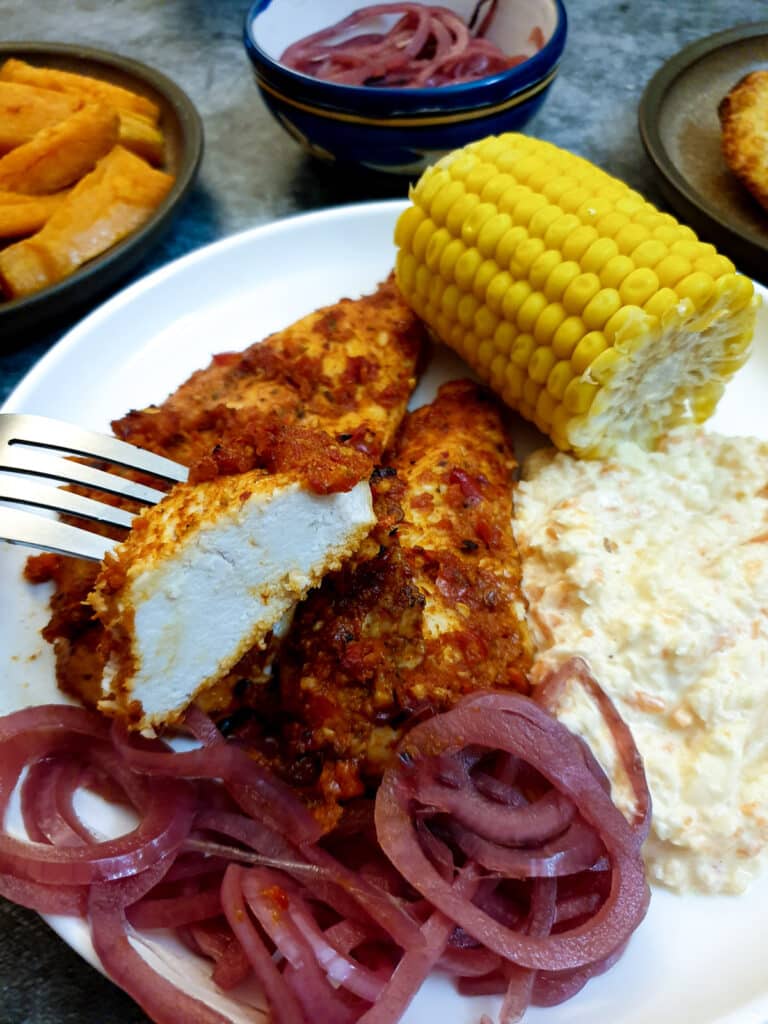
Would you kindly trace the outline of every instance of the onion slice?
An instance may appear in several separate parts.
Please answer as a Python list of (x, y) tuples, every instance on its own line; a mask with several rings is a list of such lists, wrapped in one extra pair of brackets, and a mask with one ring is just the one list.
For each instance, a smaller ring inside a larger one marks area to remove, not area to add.
[[(357, 10), (333, 25), (305, 37), (287, 47), (280, 58), (282, 64), (298, 72), (323, 80), (347, 85), (381, 87), (418, 88), (456, 84), (493, 75), (513, 67), (528, 58), (524, 55), (508, 55), (483, 36), (492, 21), (493, 8), (483, 18), (474, 35), (455, 12), (446, 7), (406, 2), (396, 2), (371, 5)], [(392, 19), (389, 28), (375, 31), (363, 27), (373, 19)], [(544, 45), (543, 33), (538, 29), (530, 37), (531, 47), (535, 53)]]
[[(450, 711), (418, 725), (400, 742), (398, 763), (386, 772), (376, 799), (376, 824), (380, 844), (401, 874), (428, 900), (483, 945), (521, 967), (564, 970), (590, 965), (608, 957), (625, 942), (646, 913), (649, 895), (635, 833), (585, 763), (581, 745), (567, 729), (532, 700), (513, 693), (489, 693), (471, 697)], [(523, 934), (504, 925), (471, 901), (457, 896), (450, 883), (438, 872), (422, 850), (414, 823), (414, 815), (419, 813), (418, 774), (429, 770), (429, 760), (437, 755), (457, 754), (470, 745), (506, 752), (527, 762), (560, 793), (573, 802), (583, 820), (595, 830), (611, 865), (611, 885), (605, 901), (588, 922), (545, 936)]]

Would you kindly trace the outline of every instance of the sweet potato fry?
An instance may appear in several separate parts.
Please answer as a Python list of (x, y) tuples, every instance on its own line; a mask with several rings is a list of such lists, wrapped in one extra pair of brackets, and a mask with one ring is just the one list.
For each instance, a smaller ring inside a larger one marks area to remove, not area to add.
[(156, 124), (148, 119), (125, 111), (119, 111), (119, 143), (123, 146), (155, 165), (161, 165), (164, 158), (164, 138), (163, 134)]
[(97, 161), (107, 153), (118, 140), (119, 120), (115, 109), (99, 104), (87, 104), (63, 121), (41, 130), (29, 142), (15, 148), (0, 158), (0, 189), (28, 194), (43, 194), (56, 192), (72, 184), (93, 168)]
[(31, 294), (64, 278), (88, 260), (102, 253), (142, 224), (167, 194), (173, 180), (172, 176), (149, 166), (144, 160), (120, 146), (116, 146), (98, 164), (94, 170), (79, 182), (38, 233), (0, 251), (0, 286), (8, 299)]
[(19, 83), (0, 81), (0, 155), (31, 140), (39, 131), (62, 121), (84, 105), (84, 101), (78, 97)]
[(18, 238), (33, 234), (42, 228), (57, 208), (62, 204), (68, 193), (63, 192), (52, 195), (30, 197), (13, 193), (0, 193), (0, 239)]
[(145, 116), (156, 122), (159, 117), (159, 107), (150, 99), (117, 85), (87, 76), (50, 68), (37, 67), (20, 60), (10, 58), (0, 68), (0, 80), (18, 82), (81, 97), (90, 103), (98, 102), (110, 105), (119, 110), (124, 110)]

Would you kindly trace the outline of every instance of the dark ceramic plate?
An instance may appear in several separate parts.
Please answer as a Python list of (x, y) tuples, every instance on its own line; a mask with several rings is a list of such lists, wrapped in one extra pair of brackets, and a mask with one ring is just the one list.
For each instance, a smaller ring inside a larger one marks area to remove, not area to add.
[(645, 149), (660, 175), (659, 185), (668, 201), (700, 235), (731, 257), (740, 270), (768, 284), (768, 211), (762, 208), (728, 170), (720, 151), (720, 124), (717, 111), (720, 101), (741, 78), (753, 70), (768, 69), (768, 21), (740, 26), (711, 36), (690, 45), (667, 62), (652, 78), (645, 91), (639, 109), (640, 130)]
[(126, 238), (58, 284), (27, 298), (0, 302), (0, 345), (21, 345), (27, 336), (44, 326), (52, 326), (55, 320), (92, 301), (126, 275), (142, 258), (168, 226), (180, 203), (192, 185), (202, 156), (203, 135), (200, 117), (190, 99), (177, 85), (160, 73), (136, 61), (106, 52), (77, 45), (29, 42), (2, 42), (0, 46), (0, 64), (11, 56), (34, 64), (80, 73), (114, 83), (151, 98), (161, 109), (160, 123), (166, 140), (166, 154), (163, 168), (174, 175), (175, 180), (170, 192), (148, 221)]

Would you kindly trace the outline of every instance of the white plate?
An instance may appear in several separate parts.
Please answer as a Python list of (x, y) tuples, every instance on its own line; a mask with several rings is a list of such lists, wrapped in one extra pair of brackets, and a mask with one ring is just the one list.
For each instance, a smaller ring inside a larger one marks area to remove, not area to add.
[[(241, 234), (198, 251), (136, 283), (84, 320), (35, 367), (6, 403), (5, 410), (46, 414), (102, 430), (116, 414), (162, 399), (215, 352), (240, 348), (323, 304), (372, 290), (393, 264), (392, 230), (402, 203), (376, 203), (305, 215)], [(768, 972), (764, 961), (768, 942), (768, 877), (762, 876), (743, 897), (681, 897), (655, 890), (649, 913), (619, 964), (563, 1007), (529, 1012), (530, 1024), (765, 1024), (768, 1020)], [(37, 632), (47, 619), (44, 589), (23, 584), (20, 574), (25, 553), (0, 544), (0, 649), (10, 655), (0, 696), (0, 714), (26, 704), (62, 699), (55, 689), (50, 651)], [(761, 314), (755, 355), (730, 386), (711, 426), (723, 432), (768, 435), (765, 397), (768, 392), (768, 300)], [(448, 1020), (453, 1024), (476, 1024), (481, 1014), (498, 1008), (498, 1000), (459, 998), (448, 981), (435, 978), (426, 984), (404, 1019), (411, 1024)], [(437, 383), (467, 372), (458, 360), (446, 354), (432, 367), (415, 398), (416, 404), (429, 399)], [(94, 963), (94, 956), (83, 922), (58, 917), (50, 922), (63, 939)], [(164, 962), (184, 977), (187, 990), (205, 988), (205, 973), (191, 966), (189, 954), (165, 947)], [(532, 433), (526, 428), (524, 445), (529, 446)]]

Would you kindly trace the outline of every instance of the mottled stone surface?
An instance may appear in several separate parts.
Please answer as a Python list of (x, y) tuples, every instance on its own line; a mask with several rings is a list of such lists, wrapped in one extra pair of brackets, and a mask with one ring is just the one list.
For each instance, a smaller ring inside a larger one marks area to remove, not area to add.
[[(269, 117), (259, 100), (241, 42), (242, 22), (248, 4), (225, 0), (33, 0), (0, 0), (2, 39), (78, 42), (116, 51), (158, 67), (186, 89), (202, 114), (206, 136), (206, 152), (198, 183), (175, 224), (153, 255), (133, 273), (133, 279), (176, 257), (233, 232), (300, 211), (362, 199), (403, 195), (402, 182), (365, 182), (313, 164)], [(573, 0), (569, 5), (570, 35), (561, 71), (548, 100), (528, 131), (587, 156), (664, 206), (637, 133), (637, 108), (645, 84), (663, 62), (688, 43), (722, 29), (768, 16), (764, 0), (621, 0)], [(125, 997), (60, 942), (36, 916), (0, 901), (0, 1024), (139, 1024), (147, 1018)], [(7, 339), (0, 339), (0, 401), (70, 324), (61, 323), (56, 331), (9, 350)]]

